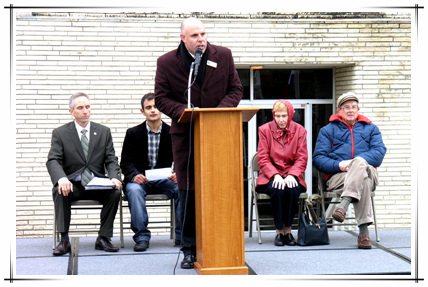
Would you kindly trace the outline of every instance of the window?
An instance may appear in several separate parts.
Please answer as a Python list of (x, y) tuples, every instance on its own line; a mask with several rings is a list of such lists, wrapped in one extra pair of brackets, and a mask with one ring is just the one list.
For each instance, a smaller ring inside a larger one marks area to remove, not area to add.
[[(333, 83), (333, 69), (262, 69), (253, 71), (254, 100), (277, 99), (332, 99)], [(250, 100), (250, 82), (251, 73), (250, 69), (237, 69), (244, 91), (243, 100)]]

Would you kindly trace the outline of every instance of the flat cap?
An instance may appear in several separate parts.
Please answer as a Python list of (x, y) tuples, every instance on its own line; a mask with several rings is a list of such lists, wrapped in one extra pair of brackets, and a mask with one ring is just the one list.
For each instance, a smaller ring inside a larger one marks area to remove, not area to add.
[(359, 100), (358, 98), (353, 92), (349, 92), (340, 96), (337, 101), (337, 108), (340, 108), (343, 103), (350, 100), (355, 100), (358, 104)]

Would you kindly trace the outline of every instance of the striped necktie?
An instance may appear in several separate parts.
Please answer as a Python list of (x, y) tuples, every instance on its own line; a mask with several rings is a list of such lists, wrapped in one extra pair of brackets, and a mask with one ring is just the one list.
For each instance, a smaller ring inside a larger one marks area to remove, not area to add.
[[(86, 138), (86, 134), (87, 130), (83, 129), (81, 132), (82, 134), (81, 138), (81, 142), (84, 154), (86, 159), (87, 159), (88, 155), (88, 148), (89, 142), (87, 136)], [(84, 186), (86, 186), (88, 182), (92, 179), (92, 174), (89, 168), (85, 168), (85, 169), (82, 174), (81, 184)]]

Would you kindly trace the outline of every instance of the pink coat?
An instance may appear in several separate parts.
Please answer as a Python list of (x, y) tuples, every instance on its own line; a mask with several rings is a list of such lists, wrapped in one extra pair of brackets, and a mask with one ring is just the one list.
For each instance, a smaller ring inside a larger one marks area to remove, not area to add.
[(307, 149), (307, 139), (306, 141), (307, 132), (303, 126), (291, 120), (295, 110), (290, 110), (291, 105), (287, 105), (289, 117), (288, 130), (289, 136), (285, 135), (282, 139), (277, 140), (275, 136), (278, 128), (275, 120), (267, 123), (259, 127), (258, 162), (260, 169), (259, 176), (257, 179), (257, 185), (264, 185), (268, 183), (272, 180), (274, 175), (278, 173), (282, 176), (285, 177), (290, 174), (296, 176), (299, 183), (307, 188), (303, 175), (307, 165), (308, 154)]

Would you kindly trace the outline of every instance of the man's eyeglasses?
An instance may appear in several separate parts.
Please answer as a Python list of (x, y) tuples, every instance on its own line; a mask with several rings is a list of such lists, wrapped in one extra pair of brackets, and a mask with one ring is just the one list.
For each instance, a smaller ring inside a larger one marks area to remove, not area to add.
[(354, 106), (344, 106), (340, 109), (347, 111), (353, 110), (357, 110), (358, 108), (358, 106), (356, 105), (352, 105)]

